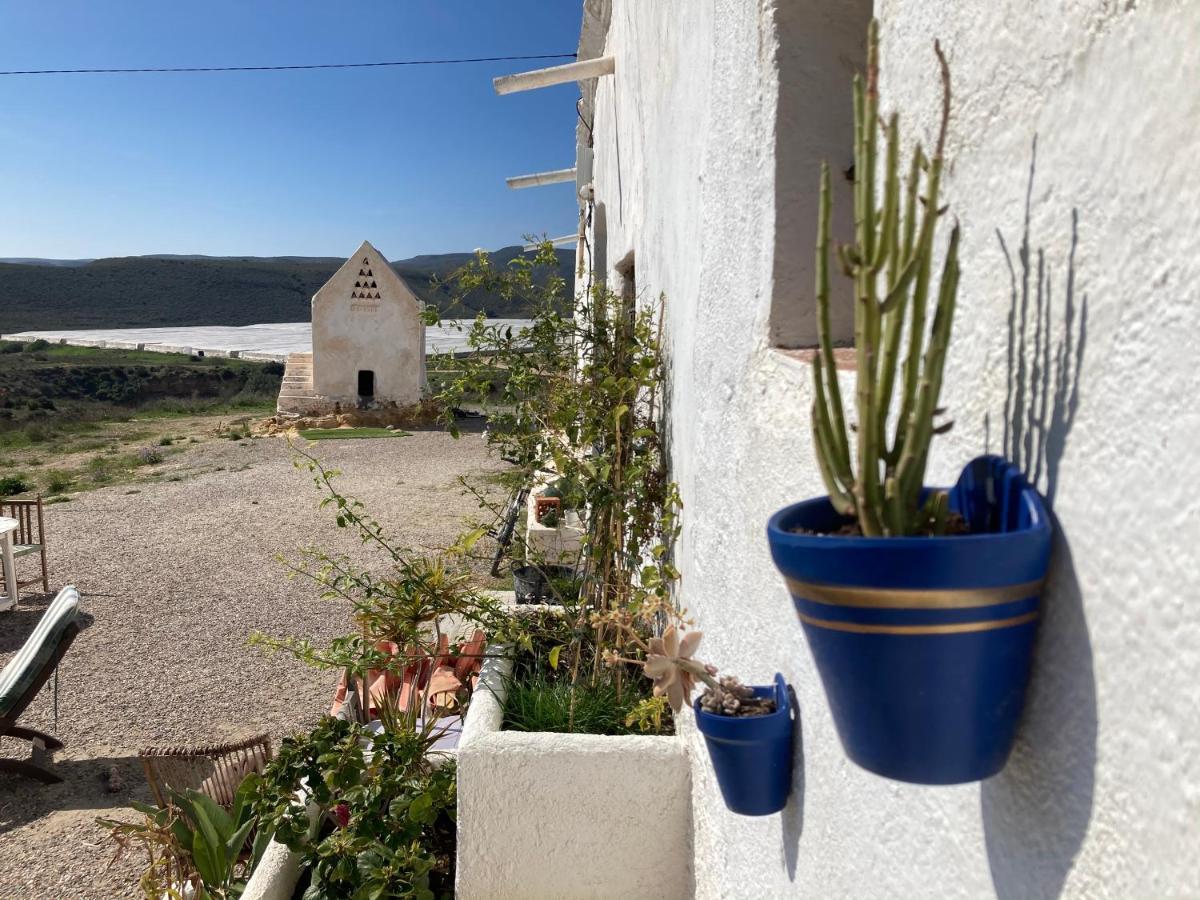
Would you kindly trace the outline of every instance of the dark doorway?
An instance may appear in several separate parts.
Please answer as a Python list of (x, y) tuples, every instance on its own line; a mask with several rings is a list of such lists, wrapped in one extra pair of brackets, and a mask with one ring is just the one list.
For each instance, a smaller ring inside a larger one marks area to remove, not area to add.
[(375, 381), (374, 372), (370, 370), (358, 370), (358, 396), (366, 398), (372, 398), (375, 394)]

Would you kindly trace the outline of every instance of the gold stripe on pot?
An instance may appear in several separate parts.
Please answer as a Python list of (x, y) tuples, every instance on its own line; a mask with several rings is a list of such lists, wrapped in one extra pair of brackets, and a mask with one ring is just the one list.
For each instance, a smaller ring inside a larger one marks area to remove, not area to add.
[(843, 586), (813, 583), (787, 578), (788, 589), (793, 595), (814, 602), (837, 606), (898, 609), (961, 609), (991, 606), (1030, 598), (1040, 593), (1043, 581), (1035, 580), (1019, 584), (985, 588), (929, 589), (897, 589)]
[(798, 612), (799, 619), (806, 624), (832, 630), (855, 633), (901, 635), (936, 635), (978, 632), (1018, 626), (1035, 620), (1040, 614), (1036, 611), (1004, 619), (934, 625), (895, 625), (867, 624), (821, 619)]

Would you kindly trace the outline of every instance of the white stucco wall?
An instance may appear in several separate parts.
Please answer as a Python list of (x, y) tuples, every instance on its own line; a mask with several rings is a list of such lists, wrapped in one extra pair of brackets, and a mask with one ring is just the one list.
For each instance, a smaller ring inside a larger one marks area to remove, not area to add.
[[(981, 785), (925, 789), (868, 775), (845, 759), (790, 600), (770, 562), (763, 531), (769, 513), (789, 502), (822, 492), (808, 431), (809, 369), (770, 347), (771, 307), (787, 297), (810, 304), (811, 284), (776, 258), (776, 142), (806, 125), (796, 116), (780, 117), (775, 2), (615, 0), (604, 52), (616, 56), (616, 75), (599, 80), (594, 107), (596, 200), (605, 205), (609, 265), (634, 251), (641, 296), (665, 295), (671, 370), (670, 444), (685, 507), (679, 551), (683, 603), (697, 617), (710, 661), (759, 683), (781, 670), (799, 692), (803, 736), (792, 803), (780, 816), (745, 820), (725, 811), (698, 734), (682, 725), (692, 743), (697, 895), (704, 897), (849, 896), (1149, 897), (1194, 894), (1200, 887), (1200, 505), (1190, 481), (1199, 453), (1200, 213), (1200, 4), (1162, 1), (1141, 3), (885, 0), (876, 6), (883, 22), (885, 108), (900, 107), (908, 128), (931, 138), (938, 89), (931, 39), (940, 37), (951, 59), (956, 88), (946, 194), (964, 228), (960, 305), (944, 395), (956, 428), (934, 446), (930, 480), (948, 482), (969, 457), (1010, 445), (1052, 502), (1060, 526), (1029, 702), (1015, 755), (1003, 774)], [(1031, 252), (1027, 291), (1018, 252), (1026, 233)], [(1034, 135), (1038, 155), (1025, 225)], [(1012, 279), (998, 235), (1002, 235), (1017, 274)]]
[[(358, 371), (374, 371), (374, 401), (405, 405), (419, 402), (425, 381), (424, 328), (418, 299), (390, 266), (384, 256), (366, 241), (312, 298), (313, 385), (316, 396), (352, 407), (358, 403)], [(356, 283), (374, 283), (374, 288), (355, 288)], [(370, 271), (370, 278), (358, 274)]]

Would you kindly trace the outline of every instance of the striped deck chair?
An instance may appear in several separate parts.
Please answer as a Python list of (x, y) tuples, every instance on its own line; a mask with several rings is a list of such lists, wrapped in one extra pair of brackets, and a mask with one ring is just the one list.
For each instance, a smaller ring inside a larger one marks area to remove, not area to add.
[[(73, 586), (67, 586), (59, 592), (19, 651), (0, 673), (0, 738), (10, 736), (29, 740), (35, 749), (54, 751), (64, 748), (62, 742), (53, 736), (18, 724), (19, 718), (55, 670), (80, 629), (77, 620), (80, 595)], [(10, 772), (36, 779), (47, 784), (61, 782), (60, 777), (31, 761), (0, 759), (0, 772)]]

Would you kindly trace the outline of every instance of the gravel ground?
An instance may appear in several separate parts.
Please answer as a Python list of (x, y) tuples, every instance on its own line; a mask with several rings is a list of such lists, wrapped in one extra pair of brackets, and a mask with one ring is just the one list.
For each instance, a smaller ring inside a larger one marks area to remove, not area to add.
[[(49, 787), (0, 773), (0, 897), (139, 897), (136, 884), (141, 858), (127, 858), (106, 869), (115, 845), (93, 821), (99, 815), (132, 818), (126, 807), (130, 799), (150, 800), (136, 751), (145, 746), (225, 741), (267, 731), (277, 740), (291, 730), (313, 724), (330, 703), (335, 676), (246, 646), (251, 631), (326, 641), (348, 630), (347, 605), (320, 599), (312, 583), (289, 579), (276, 557), (310, 545), (347, 553), (378, 569), (383, 561), (333, 524), (330, 510), (317, 510), (318, 493), (307, 471), (294, 469), (286, 443), (278, 438), (236, 442), (214, 440), (188, 447), (185, 461), (196, 468), (225, 467), (180, 481), (108, 487), (47, 508), (51, 588), (74, 582), (82, 592), (85, 626), (60, 668), (58, 729), (54, 728), (51, 697), (43, 692), (21, 721), (59, 735), (66, 745), (52, 765), (66, 781)], [(475, 499), (463, 495), (456, 476), (492, 470), (480, 434), (467, 434), (457, 441), (438, 431), (420, 431), (398, 439), (323, 441), (314, 445), (317, 455), (345, 473), (338, 483), (342, 491), (363, 500), (371, 513), (405, 546), (446, 546), (476, 510)], [(0, 613), (0, 664), (13, 656), (51, 598), (25, 594), (17, 611)], [(29, 745), (9, 738), (0, 747), (0, 755), (17, 755)], [(106, 776), (115, 767), (122, 789), (110, 793)]]

